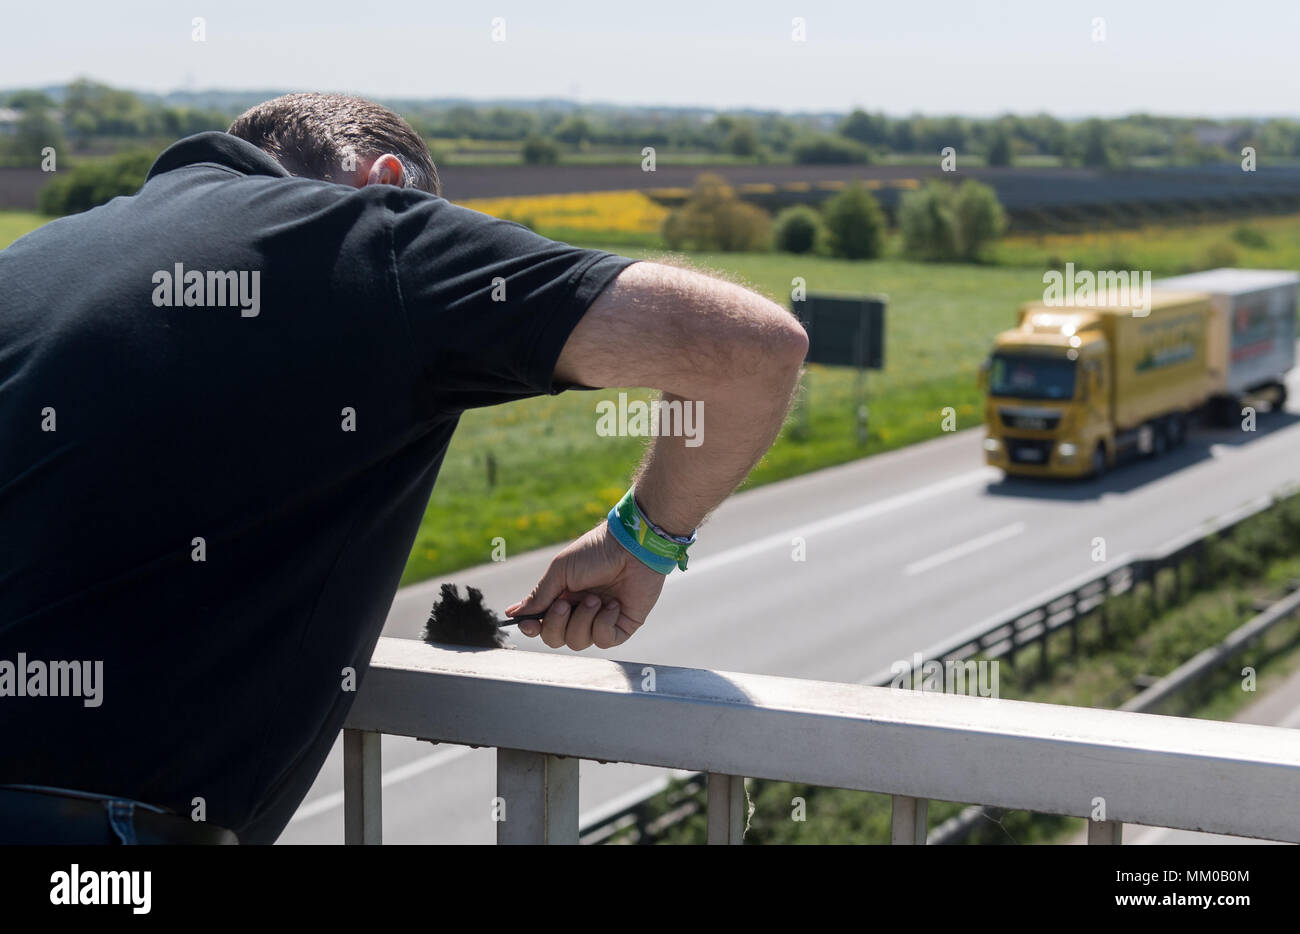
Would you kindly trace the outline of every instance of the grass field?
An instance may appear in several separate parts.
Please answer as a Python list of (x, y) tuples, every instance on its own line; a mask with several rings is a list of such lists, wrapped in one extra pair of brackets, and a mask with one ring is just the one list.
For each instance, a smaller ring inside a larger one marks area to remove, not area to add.
[(43, 215), (28, 212), (0, 211), (0, 249), (7, 247), (15, 240), (51, 219)]
[[(809, 291), (884, 293), (888, 298), (885, 368), (866, 377), (870, 430), (865, 446), (856, 440), (854, 375), (842, 370), (810, 366), (798, 406), (779, 440), (748, 481), (749, 486), (769, 482), (940, 435), (945, 406), (954, 409), (958, 429), (979, 424), (981, 399), (974, 377), (995, 333), (1013, 324), (1017, 305), (1042, 294), (1042, 270), (1066, 258), (1082, 268), (1151, 268), (1158, 276), (1181, 271), (1213, 247), (1229, 244), (1241, 266), (1300, 269), (1300, 216), (1199, 226), (1064, 237), (1009, 238), (997, 247), (996, 264), (982, 266), (921, 264), (892, 259), (858, 262), (777, 254), (693, 254), (689, 262), (746, 284), (788, 308), (793, 277), (803, 277)], [(616, 391), (569, 393), (466, 413), (449, 451), (403, 578), (407, 583), (491, 559), (494, 537), (504, 538), (508, 554), (565, 540), (594, 524), (624, 491), (645, 443), (639, 438), (603, 438), (596, 434), (596, 403), (618, 397)], [(648, 259), (659, 255), (636, 243), (647, 232), (629, 229), (619, 238), (593, 238), (589, 229), (571, 229), (563, 239)], [(43, 221), (37, 215), (0, 212), (0, 247)], [(567, 205), (570, 216), (582, 216), (582, 206)]]
[(1005, 238), (997, 247), (993, 258), (998, 264), (1058, 268), (1068, 260), (1078, 268), (1151, 270), (1156, 277), (1222, 266), (1261, 268), (1300, 269), (1300, 216), (1281, 216), (1180, 227), (1153, 226), (1135, 230), (1112, 230), (1098, 233)]

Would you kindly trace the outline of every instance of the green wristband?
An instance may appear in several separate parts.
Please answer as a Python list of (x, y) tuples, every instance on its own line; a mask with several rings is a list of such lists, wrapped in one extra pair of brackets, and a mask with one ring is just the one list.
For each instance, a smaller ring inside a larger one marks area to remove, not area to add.
[(670, 573), (674, 566), (684, 571), (687, 567), (687, 548), (696, 541), (694, 533), (684, 541), (676, 541), (662, 535), (643, 513), (636, 502), (632, 488), (610, 511), (607, 518), (610, 529), (615, 538), (636, 557), (650, 568), (664, 574)]

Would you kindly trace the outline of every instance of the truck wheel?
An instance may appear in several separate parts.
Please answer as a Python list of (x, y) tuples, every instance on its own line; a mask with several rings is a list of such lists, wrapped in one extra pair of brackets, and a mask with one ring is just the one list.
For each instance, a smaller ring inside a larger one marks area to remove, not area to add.
[(1167, 427), (1168, 447), (1175, 448), (1182, 444), (1186, 439), (1186, 417), (1180, 414), (1171, 417)]
[(1106, 453), (1104, 445), (1099, 443), (1095, 446), (1092, 454), (1091, 463), (1090, 477), (1094, 479), (1102, 477), (1105, 473), (1107, 468)]
[(1162, 456), (1168, 451), (1169, 443), (1167, 433), (1167, 426), (1163, 424), (1157, 423), (1152, 426), (1153, 435), (1152, 444), (1152, 456), (1157, 458)]

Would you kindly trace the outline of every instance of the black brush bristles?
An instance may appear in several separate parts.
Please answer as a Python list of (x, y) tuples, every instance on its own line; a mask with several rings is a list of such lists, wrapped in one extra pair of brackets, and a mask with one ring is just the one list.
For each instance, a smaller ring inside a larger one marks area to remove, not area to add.
[(503, 622), (492, 610), (484, 605), (482, 591), (467, 586), (467, 598), (462, 599), (455, 584), (442, 584), (440, 599), (433, 605), (422, 636), (426, 642), (490, 648), (503, 647), (507, 641), (500, 629)]

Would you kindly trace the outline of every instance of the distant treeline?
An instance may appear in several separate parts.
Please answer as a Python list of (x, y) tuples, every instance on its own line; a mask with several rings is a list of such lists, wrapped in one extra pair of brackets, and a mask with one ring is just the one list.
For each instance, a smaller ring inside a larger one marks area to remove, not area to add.
[(1117, 167), (1140, 162), (1187, 164), (1240, 160), (1242, 146), (1252, 145), (1263, 160), (1300, 159), (1300, 121), (1283, 119), (1214, 121), (1144, 115), (1066, 122), (1046, 114), (989, 118), (913, 116), (897, 117), (858, 110), (838, 118), (790, 116), (782, 114), (694, 117), (677, 114), (656, 118), (641, 112), (624, 114), (607, 110), (570, 114), (491, 107), (474, 108), (462, 106), (436, 112), (408, 112), (406, 116), (425, 137), (514, 142), (543, 138), (568, 147), (658, 147), (674, 150), (756, 158), (779, 157), (799, 162), (867, 162), (892, 154), (939, 155), (947, 146), (964, 155), (977, 154), (991, 165), (1008, 165), (1023, 157), (1051, 157), (1062, 164)]
[[(915, 154), (935, 157), (950, 146), (959, 157), (974, 155), (991, 165), (1011, 165), (1022, 159), (1083, 166), (1116, 167), (1138, 164), (1192, 165), (1240, 160), (1243, 146), (1254, 147), (1261, 165), (1300, 159), (1300, 121), (1285, 119), (1208, 120), (1141, 115), (1067, 122), (1045, 114), (983, 118), (921, 116), (897, 117), (857, 110), (845, 116), (733, 113), (599, 106), (584, 108), (449, 105), (406, 101), (397, 106), (414, 127), (432, 142), (436, 155), (452, 152), (466, 141), (497, 147), (531, 163), (555, 162), (575, 154), (597, 155), (652, 146), (661, 152), (712, 155), (732, 160), (859, 163)], [(0, 125), (0, 159), (10, 164), (35, 164), (43, 146), (71, 144), (73, 151), (98, 151), (177, 138), (204, 130), (226, 128), (237, 113), (180, 105), (81, 79), (51, 94), (31, 89), (0, 95), (0, 105), (20, 113), (16, 124)]]

